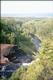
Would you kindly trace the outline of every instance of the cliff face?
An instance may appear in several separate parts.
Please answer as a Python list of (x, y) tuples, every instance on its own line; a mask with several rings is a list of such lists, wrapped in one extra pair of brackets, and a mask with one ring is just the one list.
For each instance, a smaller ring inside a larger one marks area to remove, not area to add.
[(15, 46), (16, 45), (4, 44), (0, 44), (0, 64), (5, 64), (9, 62), (9, 59), (5, 56), (9, 55), (11, 48)]
[(17, 45), (5, 44), (0, 44), (1, 51), (1, 55), (7, 56), (9, 53), (11, 48), (16, 46)]

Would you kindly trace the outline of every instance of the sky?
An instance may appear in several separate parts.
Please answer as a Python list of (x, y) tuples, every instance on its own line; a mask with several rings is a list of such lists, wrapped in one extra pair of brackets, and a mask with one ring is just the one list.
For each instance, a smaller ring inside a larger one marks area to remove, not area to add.
[(1, 16), (4, 17), (18, 17), (16, 16), (21, 17), (53, 17), (53, 1), (1, 1)]

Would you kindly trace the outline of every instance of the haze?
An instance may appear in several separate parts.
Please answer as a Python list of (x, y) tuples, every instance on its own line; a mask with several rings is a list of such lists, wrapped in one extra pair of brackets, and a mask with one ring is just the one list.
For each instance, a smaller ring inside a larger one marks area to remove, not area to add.
[(53, 1), (1, 1), (1, 16), (6, 17), (18, 17), (16, 16), (21, 17), (52, 17), (53, 15)]

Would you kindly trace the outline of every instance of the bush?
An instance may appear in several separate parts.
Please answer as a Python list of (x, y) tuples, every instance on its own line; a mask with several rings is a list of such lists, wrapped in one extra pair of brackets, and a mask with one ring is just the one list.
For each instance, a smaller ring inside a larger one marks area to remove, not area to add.
[(12, 74), (11, 78), (8, 80), (22, 80), (24, 72), (25, 72), (25, 69), (22, 65), (20, 68), (16, 70), (16, 72)]
[(25, 75), (22, 80), (53, 80), (53, 42), (51, 40), (47, 40), (43, 42), (40, 50), (40, 53), (35, 61), (32, 65), (30, 65), (28, 69), (25, 73)]

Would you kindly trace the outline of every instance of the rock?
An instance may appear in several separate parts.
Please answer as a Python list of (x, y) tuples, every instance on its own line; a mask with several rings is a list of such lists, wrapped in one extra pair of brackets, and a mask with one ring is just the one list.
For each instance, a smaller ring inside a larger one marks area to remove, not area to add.
[(16, 46), (16, 45), (4, 44), (0, 44), (0, 58), (1, 56), (0, 60), (0, 64), (5, 64), (9, 62), (9, 59), (5, 56), (9, 55), (10, 51), (12, 47)]

